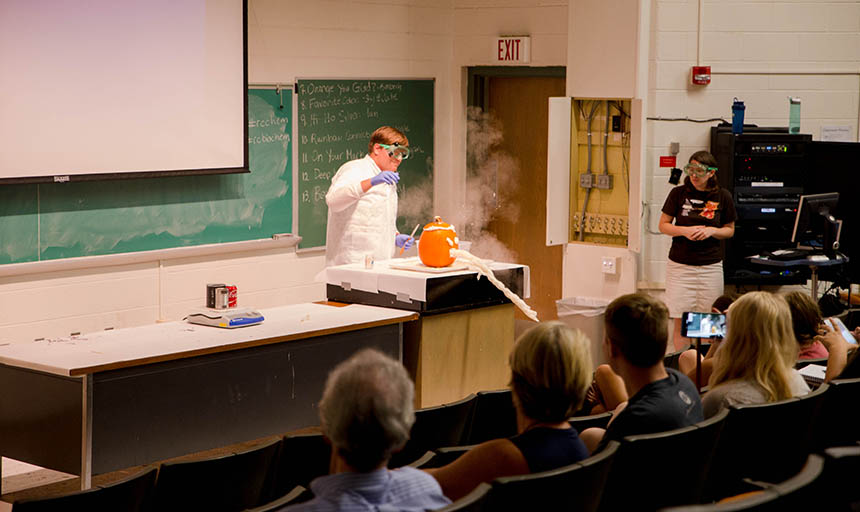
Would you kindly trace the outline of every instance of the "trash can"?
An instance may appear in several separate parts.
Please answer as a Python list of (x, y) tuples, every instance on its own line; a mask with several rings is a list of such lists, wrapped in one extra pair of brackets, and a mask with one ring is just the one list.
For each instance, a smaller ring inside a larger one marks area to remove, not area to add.
[(556, 300), (558, 319), (570, 327), (581, 330), (591, 341), (591, 354), (594, 367), (607, 362), (607, 360), (603, 346), (604, 332), (604, 312), (610, 301), (605, 299), (589, 297), (572, 297)]

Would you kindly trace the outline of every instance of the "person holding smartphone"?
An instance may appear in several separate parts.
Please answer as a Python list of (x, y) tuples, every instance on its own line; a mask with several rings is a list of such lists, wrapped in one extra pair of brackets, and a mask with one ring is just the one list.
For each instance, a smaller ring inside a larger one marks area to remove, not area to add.
[[(696, 358), (701, 359), (700, 374), (699, 378), (701, 383), (707, 383), (712, 372), (714, 360), (714, 356), (719, 348), (724, 336), (709, 338), (710, 346), (704, 357), (700, 356), (695, 348), (687, 350), (680, 354), (678, 361), (679, 370), (686, 375), (694, 382), (696, 382)], [(712, 314), (721, 314), (723, 318), (723, 331), (725, 331), (725, 315), (729, 307), (738, 297), (736, 294), (729, 293), (722, 295), (715, 300), (711, 307)]]
[(672, 340), (677, 351), (688, 345), (681, 335), (681, 314), (686, 311), (709, 311), (713, 301), (723, 293), (723, 252), (719, 241), (734, 236), (734, 224), (737, 216), (731, 193), (719, 187), (715, 175), (717, 170), (715, 157), (706, 151), (698, 151), (691, 156), (684, 170), (687, 175), (683, 184), (671, 190), (663, 206), (659, 226), (660, 232), (673, 237), (668, 257), (666, 273), (666, 300), (674, 326)]

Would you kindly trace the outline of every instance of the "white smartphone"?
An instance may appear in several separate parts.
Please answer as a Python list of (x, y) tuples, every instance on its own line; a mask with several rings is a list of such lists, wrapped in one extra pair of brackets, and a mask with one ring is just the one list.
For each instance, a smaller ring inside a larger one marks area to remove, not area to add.
[(852, 344), (856, 345), (857, 341), (852, 334), (845, 325), (839, 318), (835, 317), (828, 318), (832, 327), (841, 334), (846, 341)]

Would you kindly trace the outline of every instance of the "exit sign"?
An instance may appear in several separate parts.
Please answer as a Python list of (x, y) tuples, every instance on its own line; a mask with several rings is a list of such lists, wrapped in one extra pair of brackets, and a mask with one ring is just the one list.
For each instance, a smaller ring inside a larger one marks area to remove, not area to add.
[(510, 37), (500, 37), (496, 38), (493, 49), (493, 59), (496, 64), (518, 64), (530, 62), (530, 36), (512, 36)]

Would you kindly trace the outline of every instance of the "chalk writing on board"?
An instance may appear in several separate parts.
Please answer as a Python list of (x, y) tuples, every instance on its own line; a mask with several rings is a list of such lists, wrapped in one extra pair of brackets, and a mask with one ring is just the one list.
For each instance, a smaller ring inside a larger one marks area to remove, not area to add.
[[(433, 137), (433, 84), (431, 80), (363, 80), (300, 80), (297, 85), (298, 109), (295, 121), (298, 127), (298, 173), (299, 234), (304, 238), (300, 247), (315, 247), (325, 245), (325, 227), (327, 215), (325, 196), (332, 178), (340, 166), (351, 160), (363, 158), (368, 152), (368, 142), (374, 130), (383, 125), (393, 126), (407, 134), (414, 155), (400, 165), (402, 184), (407, 187), (412, 183), (430, 180)], [(416, 124), (420, 129), (412, 131)]]

